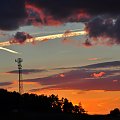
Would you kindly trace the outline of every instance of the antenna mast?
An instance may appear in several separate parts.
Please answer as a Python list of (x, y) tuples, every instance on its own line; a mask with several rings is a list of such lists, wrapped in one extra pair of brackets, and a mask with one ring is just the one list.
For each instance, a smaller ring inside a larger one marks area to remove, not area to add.
[(17, 58), (19, 59), (15, 59), (15, 62), (19, 63), (18, 64), (19, 77), (19, 93), (22, 94), (23, 92), (23, 87), (22, 74), (22, 67), (21, 62), (23, 62), (23, 59), (21, 58)]

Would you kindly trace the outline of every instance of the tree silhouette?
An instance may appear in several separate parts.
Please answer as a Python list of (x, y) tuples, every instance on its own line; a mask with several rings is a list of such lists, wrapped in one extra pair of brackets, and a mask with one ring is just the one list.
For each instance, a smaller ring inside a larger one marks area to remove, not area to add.
[(77, 113), (81, 114), (85, 112), (85, 111), (80, 104), (80, 106), (75, 105), (75, 106), (66, 98), (59, 99), (58, 96), (53, 94), (49, 96), (41, 95), (31, 94), (25, 93), (21, 95), (19, 93), (15, 92), (8, 92), (7, 90), (1, 89), (0, 90), (0, 110), (1, 112), (8, 111), (16, 111), (20, 110), (20, 111), (43, 112), (50, 113), (54, 112), (59, 113)]
[(67, 120), (79, 120), (77, 119), (84, 120), (108, 120), (106, 119), (113, 120), (119, 120), (120, 116), (120, 111), (117, 107), (113, 110), (111, 110), (109, 115), (103, 116), (97, 116), (93, 115), (93, 116), (86, 114), (86, 112), (82, 106), (80, 102), (78, 106), (77, 105), (73, 105), (67, 98), (63, 98), (59, 99), (58, 95), (55, 95), (53, 94), (49, 96), (43, 95), (45, 94), (40, 95), (32, 94), (25, 93), (21, 95), (18, 93), (14, 91), (15, 92), (8, 92), (7, 90), (1, 89), (0, 90), (0, 117), (7, 120), (9, 119), (16, 120), (25, 120), (30, 119), (28, 120), (41, 119), (45, 119), (59, 120), (63, 119)]
[(69, 102), (68, 99), (65, 98), (63, 101), (63, 112), (68, 113), (72, 113), (74, 108), (73, 104), (71, 103), (73, 102)]
[(118, 108), (114, 108), (116, 109), (110, 111), (110, 115), (115, 116), (120, 115), (120, 110)]

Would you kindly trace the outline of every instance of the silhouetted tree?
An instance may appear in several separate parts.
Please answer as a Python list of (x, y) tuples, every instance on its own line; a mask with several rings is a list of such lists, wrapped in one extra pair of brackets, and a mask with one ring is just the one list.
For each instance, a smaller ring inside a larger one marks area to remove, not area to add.
[(110, 111), (110, 115), (111, 115), (115, 116), (120, 115), (120, 110), (118, 108), (114, 108), (116, 109)]
[(62, 104), (58, 97), (58, 95), (56, 95), (56, 96), (52, 94), (52, 95), (49, 96), (49, 101), (50, 99), (51, 106), (54, 112), (62, 112), (61, 108), (62, 106)]
[(44, 95), (40, 95), (32, 94), (25, 93), (21, 95), (19, 93), (15, 92), (8, 92), (7, 90), (1, 89), (0, 90), (0, 112), (7, 112), (5, 111), (11, 112), (15, 111), (30, 112), (37, 112), (52, 113), (50, 112), (55, 113), (79, 113), (81, 114), (85, 112), (85, 111), (82, 107), (81, 105), (77, 106), (73, 106), (72, 102), (69, 102), (67, 98), (65, 98), (59, 99), (58, 96), (53, 94), (49, 96)]
[(65, 98), (63, 104), (63, 112), (66, 113), (72, 113), (74, 108), (73, 104), (71, 103), (73, 102), (69, 102), (68, 99)]

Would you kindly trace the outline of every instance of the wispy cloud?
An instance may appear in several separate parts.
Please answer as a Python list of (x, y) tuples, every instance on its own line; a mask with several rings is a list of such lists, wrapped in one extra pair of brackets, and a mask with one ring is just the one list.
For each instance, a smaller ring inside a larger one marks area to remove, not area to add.
[(11, 82), (0, 82), (0, 86), (5, 86), (14, 84)]
[[(36, 73), (47, 72), (47, 70), (43, 69), (23, 69), (22, 72), (22, 74), (31, 74)], [(18, 74), (18, 70), (12, 70), (14, 71), (9, 71), (5, 73), (12, 74)]]

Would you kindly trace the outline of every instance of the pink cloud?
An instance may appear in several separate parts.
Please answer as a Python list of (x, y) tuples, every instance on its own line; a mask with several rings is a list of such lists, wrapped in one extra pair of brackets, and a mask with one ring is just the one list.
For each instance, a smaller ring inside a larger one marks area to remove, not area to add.
[(65, 75), (64, 74), (60, 74), (60, 77), (65, 77)]
[(94, 61), (100, 59), (98, 58), (90, 58), (87, 60)]
[(100, 73), (95, 73), (91, 74), (92, 77), (99, 78), (105, 75), (107, 73), (103, 72), (98, 72)]

